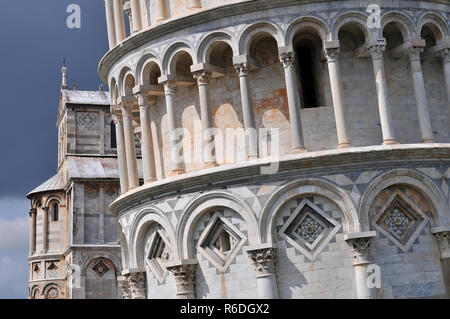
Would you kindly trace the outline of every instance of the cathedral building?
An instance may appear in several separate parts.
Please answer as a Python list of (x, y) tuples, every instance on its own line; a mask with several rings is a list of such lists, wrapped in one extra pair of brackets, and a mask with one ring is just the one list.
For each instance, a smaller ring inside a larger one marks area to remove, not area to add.
[(111, 118), (109, 93), (101, 91), (81, 91), (68, 89), (66, 83), (66, 68), (63, 68), (63, 86), (61, 90), (57, 120), (58, 136), (58, 159), (57, 174), (30, 192), (27, 196), (31, 201), (30, 220), (29, 289), (29, 298), (35, 299), (86, 298), (118, 298), (121, 294), (116, 280), (122, 271), (117, 218), (110, 213), (109, 206), (119, 195), (118, 165), (116, 152), (117, 148), (115, 125)]
[[(38, 241), (31, 243), (30, 274), (48, 272), (51, 260), (59, 269), (70, 262), (81, 264), (85, 296), (107, 294), (114, 290), (90, 290), (89, 278), (102, 281), (96, 262), (103, 261), (100, 273), (108, 268), (109, 287), (119, 286), (120, 297), (133, 299), (178, 298), (187, 299), (226, 298), (449, 298), (450, 288), (450, 6), (447, 0), (403, 0), (389, 1), (361, 0), (105, 0), (109, 49), (98, 65), (99, 78), (109, 86), (110, 96), (97, 92), (76, 106), (78, 92), (63, 91), (59, 115), (60, 145), (65, 145), (58, 175), (29, 195), (33, 200), (31, 223)], [(45, 279), (30, 280), (30, 296), (46, 296)], [(58, 203), (61, 234), (68, 236), (57, 240), (52, 219), (53, 203)], [(110, 115), (115, 124), (117, 159), (110, 155)], [(118, 238), (111, 230), (115, 216), (118, 222)], [(100, 98), (112, 108), (91, 105)]]

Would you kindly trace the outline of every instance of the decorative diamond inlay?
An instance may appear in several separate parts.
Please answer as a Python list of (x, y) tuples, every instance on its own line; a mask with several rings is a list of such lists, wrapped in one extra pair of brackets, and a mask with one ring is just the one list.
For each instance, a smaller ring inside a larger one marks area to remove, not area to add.
[(317, 238), (324, 230), (324, 227), (323, 227), (316, 221), (310, 217), (308, 215), (299, 226), (295, 232), (302, 238), (309, 243), (312, 244)]
[(385, 223), (389, 228), (389, 229), (400, 237), (405, 233), (408, 227), (413, 221), (405, 214), (398, 208), (394, 208), (391, 212), (386, 219)]
[(166, 274), (167, 276), (166, 264), (172, 260), (172, 248), (165, 232), (161, 229), (157, 229), (151, 237), (149, 241), (149, 245), (147, 249), (147, 264), (159, 282), (163, 284)]
[(289, 218), (284, 224), (280, 230), (279, 235), (292, 245), (299, 251), (311, 260), (314, 260), (317, 256), (326, 246), (339, 230), (341, 225), (308, 199), (304, 199), (296, 209), (292, 213)]
[(400, 191), (396, 191), (381, 209), (372, 221), (372, 226), (386, 236), (395, 244), (405, 252), (408, 251), (428, 221), (428, 217), (404, 194)]
[(96, 116), (90, 113), (84, 113), (79, 119), (81, 123), (85, 128), (89, 128), (93, 126), (96, 122), (97, 119)]
[(51, 261), (53, 262), (48, 262), (46, 268), (46, 277), (51, 278), (58, 276), (59, 272), (59, 262), (57, 261)]
[(197, 249), (204, 257), (220, 271), (226, 271), (231, 263), (247, 240), (246, 236), (223, 216), (223, 211), (220, 210), (215, 213), (203, 232), (199, 239), (198, 245)]
[(107, 266), (103, 260), (99, 260), (92, 268), (92, 270), (96, 273), (99, 278), (103, 278), (111, 269)]

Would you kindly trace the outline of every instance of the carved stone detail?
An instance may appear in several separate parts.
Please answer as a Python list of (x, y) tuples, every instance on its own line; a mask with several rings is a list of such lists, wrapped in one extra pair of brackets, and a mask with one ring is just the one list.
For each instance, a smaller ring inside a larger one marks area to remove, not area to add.
[(247, 63), (237, 63), (239, 64), (234, 64), (234, 69), (235, 67), (236, 71), (239, 75), (240, 76), (247, 76), (249, 71), (249, 68)]
[(165, 95), (175, 95), (175, 91), (176, 85), (177, 87), (176, 81), (170, 80), (165, 82), (164, 83), (164, 87)]
[(370, 248), (374, 237), (360, 237), (358, 238), (350, 238), (346, 239), (346, 241), (350, 246), (352, 250), (353, 256), (353, 265), (368, 264), (369, 262)]
[(264, 248), (248, 251), (248, 255), (250, 259), (251, 259), (258, 277), (269, 276), (275, 274), (276, 260), (276, 248), (269, 247), (271, 248)]
[(210, 82), (211, 72), (203, 70), (202, 70), (194, 73), (193, 75), (197, 82), (198, 86), (204, 85), (208, 85)]
[(295, 52), (291, 51), (293, 52), (289, 52), (281, 53), (280, 56), (280, 61), (283, 65), (284, 68), (287, 68), (292, 66), (295, 67)]
[(332, 48), (326, 49), (326, 56), (328, 63), (335, 62), (337, 61), (339, 56), (340, 50), (340, 48), (336, 47), (337, 48)]
[(450, 61), (450, 48), (446, 48), (439, 51), (437, 51), (437, 55), (442, 58), (442, 62), (445, 63), (449, 63)]
[(420, 55), (424, 50), (424, 48), (423, 47), (419, 47), (415, 46), (416, 47), (409, 47), (408, 50), (408, 56), (411, 62), (412, 61), (420, 61)]
[(450, 258), (450, 230), (444, 230), (446, 231), (442, 231), (434, 233), (435, 236), (438, 243), (439, 248), (441, 256), (441, 260), (442, 259)]
[(195, 272), (197, 264), (183, 264), (179, 265), (168, 266), (167, 269), (172, 273), (175, 278), (177, 285), (177, 295), (181, 296), (195, 294), (195, 283), (196, 285), (195, 277)]
[(383, 59), (383, 54), (385, 50), (386, 46), (385, 44), (372, 44), (367, 47), (369, 53), (372, 57), (374, 59)]
[(131, 273), (127, 275), (126, 275), (129, 286), (131, 297), (131, 299), (146, 299), (146, 273), (144, 272), (138, 272), (134, 273)]

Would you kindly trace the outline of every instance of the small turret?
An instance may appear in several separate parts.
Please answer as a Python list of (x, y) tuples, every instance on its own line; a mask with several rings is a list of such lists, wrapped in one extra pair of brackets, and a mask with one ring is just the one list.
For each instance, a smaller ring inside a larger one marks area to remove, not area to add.
[(62, 75), (62, 83), (61, 88), (64, 89), (68, 89), (67, 80), (67, 69), (65, 61), (65, 58), (64, 60), (62, 70), (61, 69)]

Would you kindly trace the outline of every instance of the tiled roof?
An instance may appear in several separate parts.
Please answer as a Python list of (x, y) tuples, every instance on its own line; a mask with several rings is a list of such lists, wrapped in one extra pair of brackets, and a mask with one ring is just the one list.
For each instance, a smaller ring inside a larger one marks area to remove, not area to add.
[[(88, 157), (68, 156), (66, 159), (66, 169), (68, 173), (67, 179), (74, 178), (82, 179), (103, 178), (110, 178), (119, 179), (119, 175), (118, 162), (117, 158), (113, 157)], [(138, 160), (139, 175), (142, 176), (141, 162), (142, 161)]]
[(54, 176), (33, 190), (28, 194), (27, 195), (28, 198), (30, 195), (42, 192), (45, 192), (58, 190), (62, 190), (64, 186), (63, 184), (63, 180), (62, 175), (58, 173)]
[(110, 105), (110, 93), (102, 91), (84, 91), (72, 90), (63, 89), (61, 92), (67, 104), (73, 104), (98, 105)]

